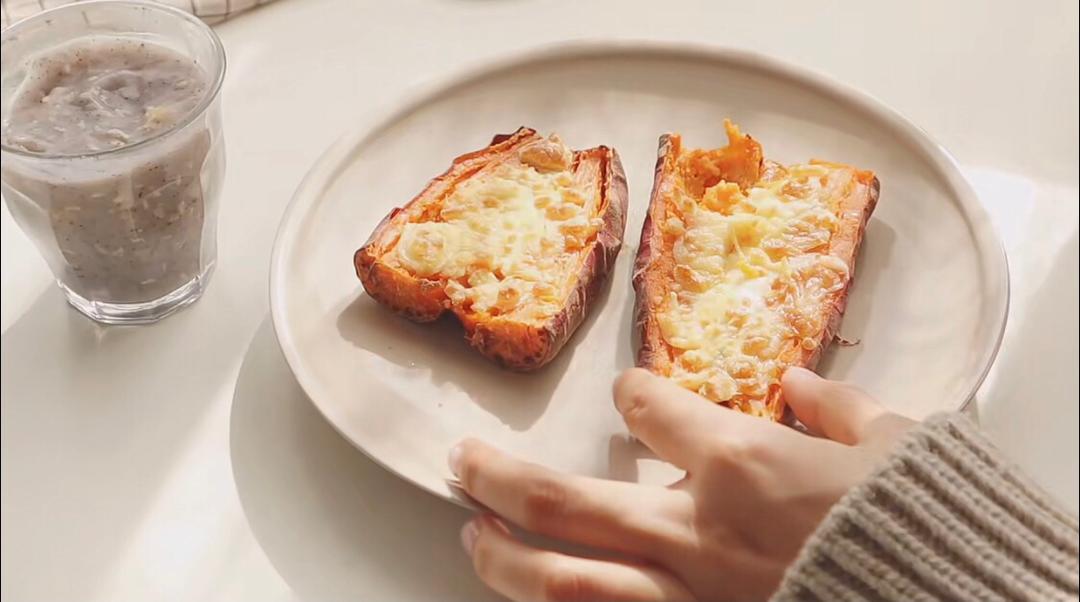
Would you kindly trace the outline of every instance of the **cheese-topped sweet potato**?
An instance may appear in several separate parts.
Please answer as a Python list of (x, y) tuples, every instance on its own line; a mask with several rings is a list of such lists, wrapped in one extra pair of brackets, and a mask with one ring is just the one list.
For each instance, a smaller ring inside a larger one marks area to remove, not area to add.
[(819, 161), (786, 166), (764, 160), (760, 144), (726, 120), (728, 146), (712, 150), (684, 150), (678, 133), (661, 136), (652, 194), (635, 265), (636, 321), (640, 336), (637, 364), (671, 379), (711, 400), (751, 414), (779, 419), (784, 409), (779, 382), (784, 370), (792, 365), (813, 368), (836, 332), (844, 310), (859, 245), (879, 194), (879, 182), (873, 173), (842, 164)]
[(468, 342), (481, 353), (513, 370), (533, 370), (552, 360), (584, 318), (615, 261), (622, 243), (627, 205), (626, 180), (617, 152), (605, 146), (572, 152), (557, 136), (543, 137), (534, 130), (525, 127), (510, 135), (497, 135), (488, 147), (456, 158), (448, 170), (430, 182), (420, 194), (403, 207), (393, 210), (376, 228), (366, 243), (354, 255), (355, 270), (369, 296), (414, 321), (429, 322), (450, 310), (463, 324)]

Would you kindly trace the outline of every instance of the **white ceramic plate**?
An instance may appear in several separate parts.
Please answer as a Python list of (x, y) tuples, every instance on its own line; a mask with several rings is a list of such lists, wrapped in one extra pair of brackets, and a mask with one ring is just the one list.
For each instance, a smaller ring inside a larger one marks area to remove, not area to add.
[[(525, 458), (573, 473), (647, 482), (671, 482), (679, 474), (630, 439), (610, 400), (610, 386), (615, 374), (632, 365), (630, 271), (651, 185), (658, 136), (665, 131), (681, 132), (691, 148), (723, 145), (722, 118), (730, 117), (763, 144), (766, 156), (786, 163), (820, 157), (874, 169), (882, 182), (881, 198), (867, 233), (841, 334), (862, 343), (854, 347), (833, 346), (819, 367), (827, 377), (855, 381), (898, 411), (917, 417), (965, 405), (981, 382), (997, 351), (1007, 310), (1008, 280), (1005, 257), (987, 216), (950, 156), (916, 127), (872, 98), (805, 71), (755, 54), (695, 47), (630, 44), (587, 44), (539, 51), (489, 64), (411, 98), (342, 139), (321, 158), (298, 189), (280, 227), (273, 255), (270, 290), (273, 322), (283, 351), (300, 384), (329, 421), (349, 440), (393, 472), (438, 495), (456, 500), (444, 458), (451, 445), (467, 435), (478, 436)], [(353, 271), (352, 256), (386, 212), (408, 201), (458, 154), (485, 146), (494, 133), (511, 132), (521, 125), (557, 132), (576, 149), (606, 144), (619, 150), (629, 180), (630, 208), (624, 245), (609, 290), (558, 357), (541, 372), (525, 375), (503, 371), (468, 348), (456, 323), (417, 325), (392, 315), (365, 295)]]

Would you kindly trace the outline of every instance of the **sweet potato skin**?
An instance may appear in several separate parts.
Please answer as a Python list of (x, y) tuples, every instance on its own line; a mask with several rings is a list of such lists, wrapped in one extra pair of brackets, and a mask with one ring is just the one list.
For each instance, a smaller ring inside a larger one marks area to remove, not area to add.
[(660, 137), (652, 191), (641, 233), (638, 250), (635, 260), (632, 284), (635, 291), (635, 305), (634, 310), (635, 330), (638, 334), (636, 365), (647, 369), (656, 374), (667, 375), (671, 372), (672, 360), (670, 348), (664, 343), (656, 317), (659, 304), (667, 290), (665, 281), (670, 282), (674, 265), (670, 256), (663, 253), (664, 237), (661, 227), (666, 211), (665, 201), (674, 193), (676, 161), (681, 151), (681, 137), (677, 134), (665, 134)]
[[(665, 236), (662, 230), (670, 199), (676, 185), (676, 165), (683, 148), (679, 134), (664, 134), (660, 139), (652, 191), (635, 262), (633, 281), (635, 293), (635, 329), (638, 338), (636, 364), (665, 377), (672, 372), (673, 357), (671, 348), (663, 340), (656, 317), (673, 277), (674, 265), (669, 253), (665, 252)], [(849, 279), (843, 288), (831, 294), (826, 306), (823, 327), (814, 349), (808, 350), (793, 344), (781, 353), (781, 360), (788, 364), (813, 369), (837, 333), (846, 305), (847, 297), (855, 275), (855, 261), (869, 220), (879, 198), (880, 182), (871, 172), (856, 172), (856, 185), (840, 203), (841, 224), (830, 241), (828, 253), (844, 261), (849, 267)], [(769, 418), (780, 421), (786, 408), (779, 385), (771, 387), (764, 400)]]
[(849, 279), (842, 289), (832, 294), (828, 307), (828, 313), (824, 328), (816, 348), (812, 350), (801, 350), (801, 356), (797, 365), (811, 369), (815, 368), (822, 354), (835, 338), (846, 307), (849, 292), (854, 281), (856, 270), (856, 260), (865, 234), (866, 228), (880, 196), (880, 182), (877, 177), (863, 171), (859, 176), (859, 183), (855, 188), (841, 203), (840, 215), (849, 216), (841, 221), (839, 231), (832, 236), (828, 253), (844, 261), (849, 267)]
[(502, 153), (512, 152), (515, 148), (539, 137), (535, 130), (522, 127), (512, 134), (496, 136), (488, 147), (457, 157), (446, 171), (429, 182), (421, 192), (403, 207), (395, 208), (378, 224), (363, 246), (353, 255), (354, 268), (366, 291), (372, 298), (408, 319), (419, 322), (431, 322), (440, 317), (448, 306), (440, 282), (415, 277), (403, 271), (395, 269), (379, 261), (383, 254), (393, 247), (404, 224), (418, 217), (459, 182), (464, 180)]
[(419, 278), (381, 262), (382, 255), (392, 248), (403, 225), (423, 213), (425, 207), (437, 203), (448, 190), (500, 156), (538, 138), (536, 131), (525, 127), (512, 134), (495, 136), (488, 147), (456, 158), (448, 170), (436, 178), (416, 197), (403, 207), (395, 209), (381, 221), (367, 241), (354, 255), (354, 268), (366, 291), (372, 298), (410, 320), (429, 323), (450, 310), (463, 325), (467, 342), (480, 353), (511, 370), (532, 371), (544, 366), (556, 356), (582, 322), (601, 291), (620, 250), (625, 227), (628, 198), (625, 174), (617, 151), (603, 146), (574, 153), (575, 161), (594, 156), (602, 161), (601, 180), (602, 225), (584, 258), (574, 286), (560, 311), (540, 325), (531, 325), (499, 317), (478, 317), (451, 306), (439, 281)]

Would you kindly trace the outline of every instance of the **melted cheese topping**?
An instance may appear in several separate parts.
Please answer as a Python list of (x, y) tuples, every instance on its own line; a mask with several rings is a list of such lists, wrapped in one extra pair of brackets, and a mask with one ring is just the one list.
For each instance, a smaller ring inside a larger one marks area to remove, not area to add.
[(560, 310), (562, 301), (575, 281), (574, 275), (581, 261), (579, 251), (589, 244), (603, 222), (596, 216), (599, 200), (597, 187), (583, 187), (574, 176), (571, 153), (555, 136), (523, 147), (514, 159), (464, 181), (446, 198), (433, 221), (406, 224), (392, 255), (397, 262), (416, 276), (445, 281), (445, 291), (452, 305), (469, 311), (512, 316), (516, 319), (538, 321), (552, 316)]
[(743, 192), (737, 185), (722, 181), (706, 190), (700, 200), (683, 193), (679, 208), (683, 217), (669, 216), (664, 226), (666, 235), (673, 236), (674, 281), (657, 317), (663, 338), (675, 351), (672, 379), (716, 402), (734, 402), (753, 414), (764, 414), (764, 398), (790, 362), (784, 362), (784, 350), (814, 349), (821, 334), (828, 295), (842, 289), (850, 276), (847, 264), (827, 251), (838, 222), (836, 203), (844, 192), (836, 188), (853, 182), (851, 170), (816, 164), (796, 166)]

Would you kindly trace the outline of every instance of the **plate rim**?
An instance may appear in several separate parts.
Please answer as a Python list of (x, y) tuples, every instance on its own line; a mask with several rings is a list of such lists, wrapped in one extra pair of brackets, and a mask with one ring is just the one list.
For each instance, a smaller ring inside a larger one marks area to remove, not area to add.
[(996, 338), (980, 360), (981, 367), (955, 411), (964, 411), (979, 392), (998, 356), (1004, 338), (1011, 302), (1011, 278), (1007, 252), (991, 218), (953, 155), (940, 143), (903, 114), (866, 91), (805, 66), (753, 50), (706, 43), (623, 39), (563, 41), (525, 48), (503, 54), (472, 60), (446, 74), (425, 78), (406, 87), (398, 96), (367, 111), (318, 157), (297, 186), (283, 212), (272, 244), (268, 285), (271, 322), (277, 344), (301, 390), (322, 416), (342, 437), (379, 466), (431, 495), (474, 510), (477, 505), (447, 482), (445, 490), (438, 490), (388, 465), (345, 431), (326, 406), (315, 398), (297, 347), (286, 324), (285, 263), (291, 252), (305, 210), (310, 210), (347, 164), (342, 161), (353, 150), (401, 118), (443, 94), (492, 75), (533, 64), (588, 58), (667, 58), (732, 65), (793, 82), (852, 105), (901, 133), (933, 164), (953, 190), (967, 218), (979, 227), (972, 231), (998, 250), (1001, 259), (997, 270), (991, 270), (1000, 303)]

